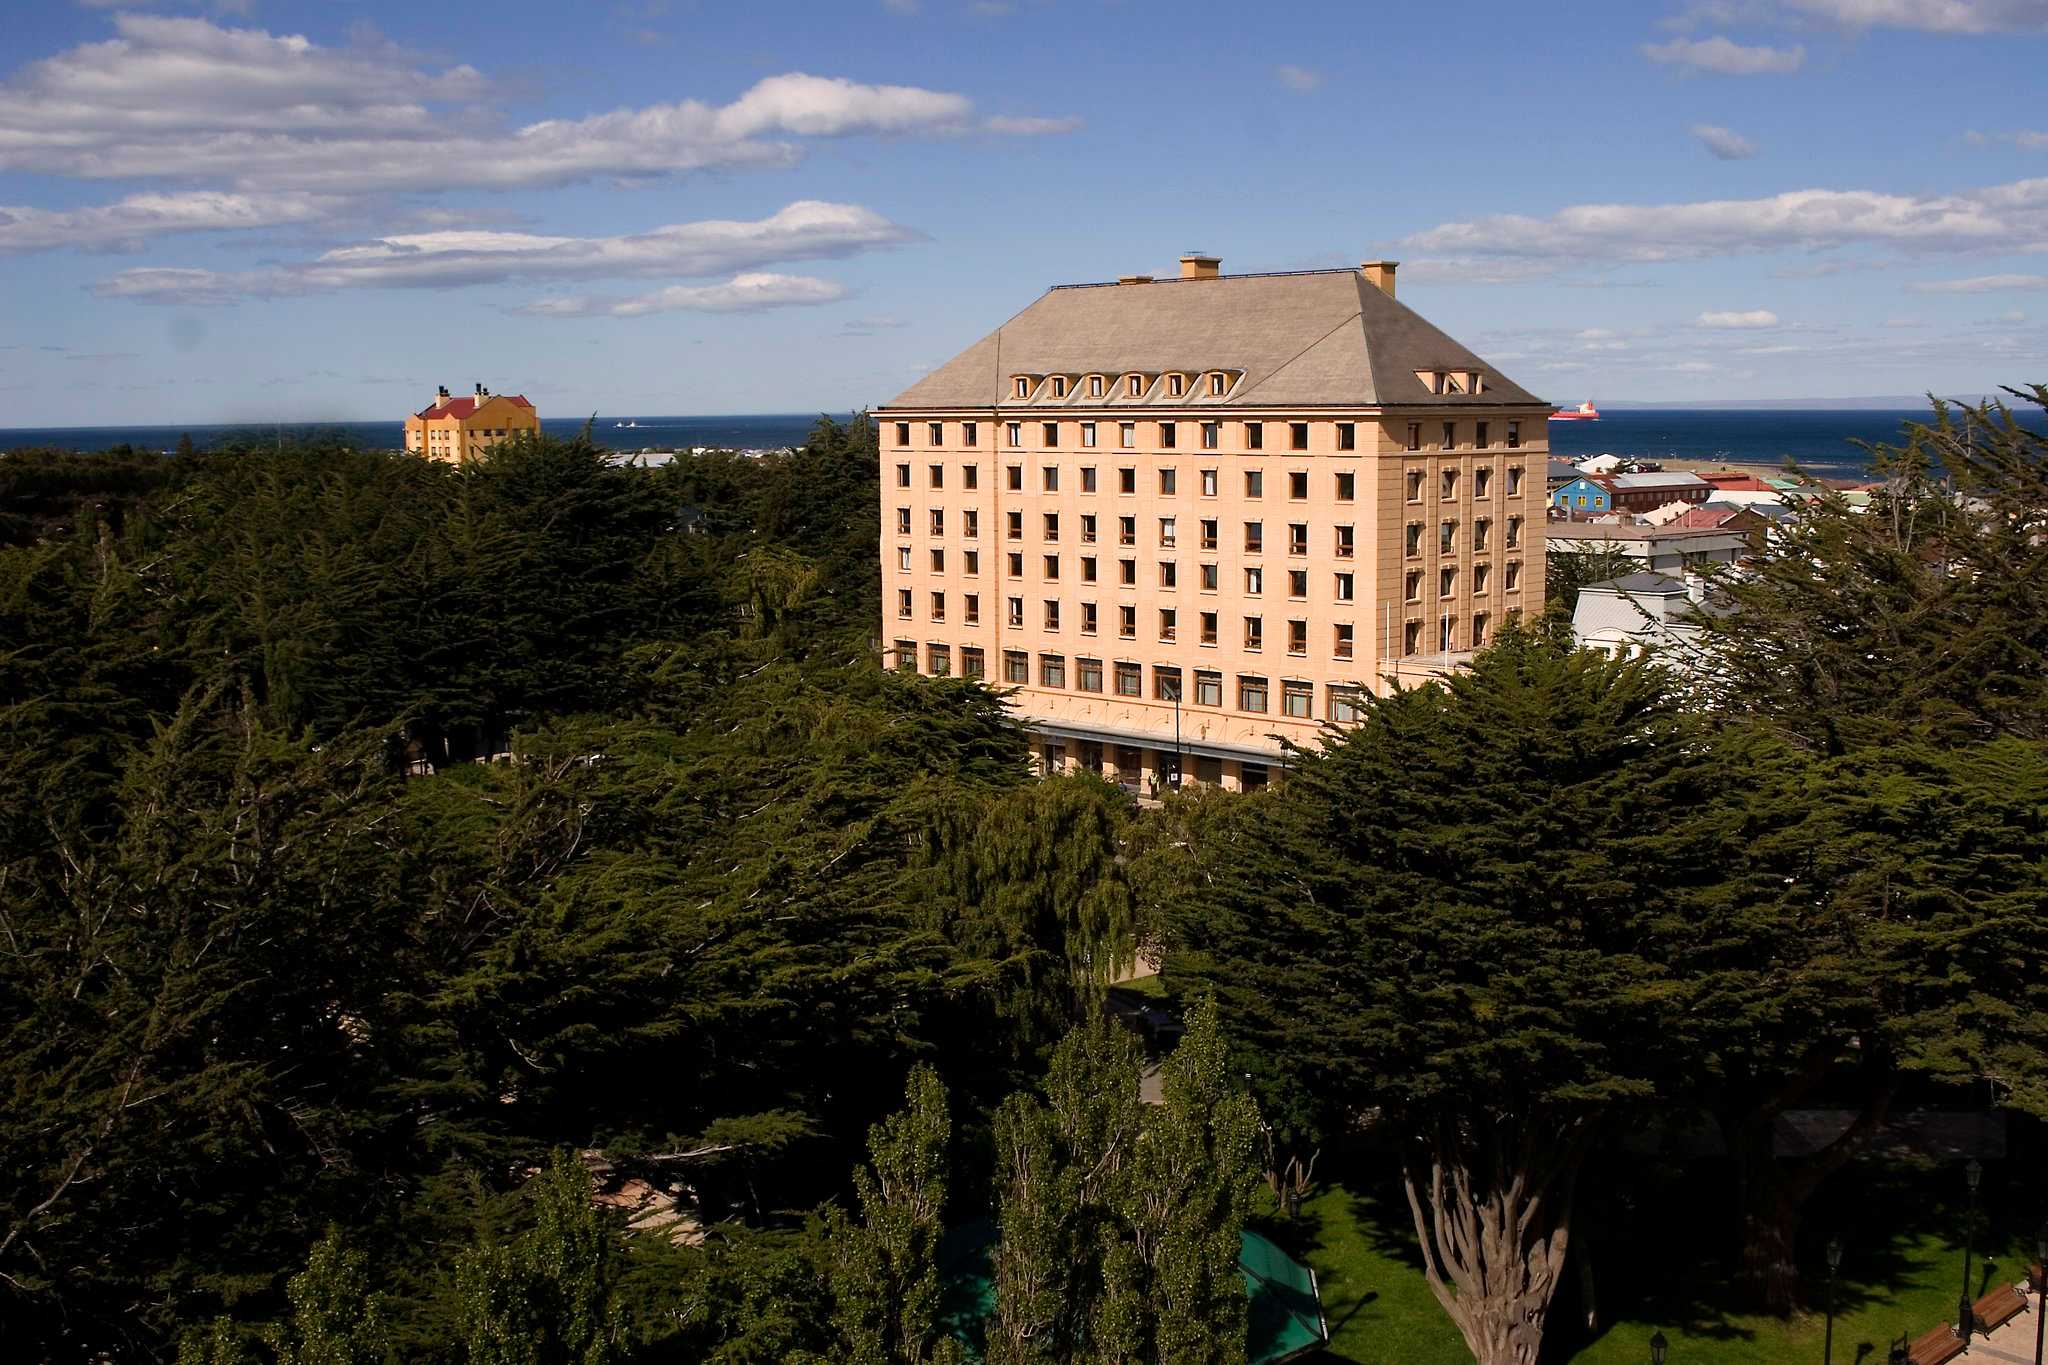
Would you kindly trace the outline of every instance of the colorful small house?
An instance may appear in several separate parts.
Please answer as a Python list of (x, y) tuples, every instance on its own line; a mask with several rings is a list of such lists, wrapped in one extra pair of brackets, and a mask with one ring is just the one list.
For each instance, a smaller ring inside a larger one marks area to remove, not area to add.
[(1551, 505), (1574, 516), (1612, 511), (1610, 490), (1602, 483), (1582, 475), (1558, 487), (1551, 495)]

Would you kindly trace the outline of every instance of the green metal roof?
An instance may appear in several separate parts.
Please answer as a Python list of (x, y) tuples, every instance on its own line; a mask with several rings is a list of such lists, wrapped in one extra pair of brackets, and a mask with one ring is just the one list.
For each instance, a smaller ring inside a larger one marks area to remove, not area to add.
[[(1269, 1365), (1325, 1343), (1327, 1335), (1314, 1274), (1262, 1235), (1242, 1231), (1239, 1267), (1249, 1300), (1247, 1358), (1249, 1365)], [(1001, 1233), (994, 1220), (980, 1219), (950, 1230), (937, 1251), (942, 1284), (940, 1322), (979, 1359), (985, 1349), (987, 1325), (996, 1309), (992, 1256)]]

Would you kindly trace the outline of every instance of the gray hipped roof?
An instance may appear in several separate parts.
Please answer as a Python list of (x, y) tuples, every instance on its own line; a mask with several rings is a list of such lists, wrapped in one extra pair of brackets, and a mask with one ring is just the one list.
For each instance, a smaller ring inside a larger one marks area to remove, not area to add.
[[(1056, 288), (885, 405), (889, 408), (1012, 407), (1024, 412), (1052, 407), (1267, 407), (1423, 405), (1481, 408), (1542, 402), (1353, 269)], [(1074, 383), (1067, 397), (1014, 399), (1012, 376), (1158, 374), (1175, 371), (1196, 375), (1221, 370), (1238, 375), (1225, 396), (1210, 397), (1205, 386), (1190, 385), (1188, 395), (1168, 398), (1160, 384), (1133, 400), (1121, 391), (1090, 401)], [(1416, 371), (1481, 371), (1482, 393), (1433, 395)]]
[(1661, 573), (1644, 571), (1630, 574), (1586, 586), (1582, 591), (1602, 591), (1635, 596), (1672, 595), (1688, 595), (1687, 585), (1683, 581)]

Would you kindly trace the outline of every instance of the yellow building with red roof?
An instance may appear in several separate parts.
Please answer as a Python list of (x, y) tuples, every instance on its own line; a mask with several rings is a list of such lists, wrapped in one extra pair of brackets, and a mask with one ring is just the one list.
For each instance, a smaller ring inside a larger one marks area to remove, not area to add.
[(431, 458), (456, 462), (474, 459), (497, 443), (519, 434), (539, 435), (541, 425), (535, 407), (525, 396), (493, 394), (477, 383), (473, 395), (452, 399), (446, 387), (440, 387), (432, 404), (407, 418), (405, 426), (405, 449)]

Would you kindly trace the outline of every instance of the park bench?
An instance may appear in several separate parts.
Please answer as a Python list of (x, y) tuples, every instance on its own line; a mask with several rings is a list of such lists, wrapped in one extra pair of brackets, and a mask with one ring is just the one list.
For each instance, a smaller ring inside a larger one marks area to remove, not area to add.
[(1992, 1331), (2027, 1310), (2028, 1305), (2025, 1297), (2014, 1284), (2003, 1284), (1996, 1287), (1977, 1301), (1973, 1307), (1973, 1315), (1979, 1333)]
[(1945, 1323), (1928, 1331), (1912, 1343), (1907, 1357), (1908, 1365), (1942, 1365), (1964, 1354), (1967, 1344), (1957, 1336), (1954, 1325)]

